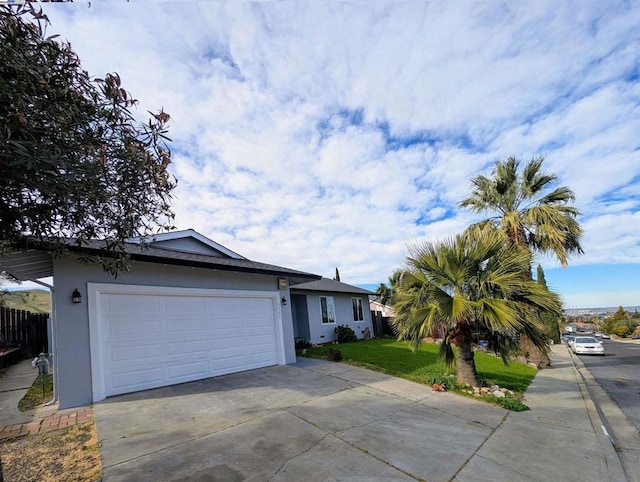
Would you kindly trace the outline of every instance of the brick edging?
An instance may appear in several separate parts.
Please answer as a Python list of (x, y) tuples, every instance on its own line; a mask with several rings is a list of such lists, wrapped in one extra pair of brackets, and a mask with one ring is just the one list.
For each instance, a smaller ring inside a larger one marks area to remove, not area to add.
[(21, 424), (0, 427), (0, 441), (8, 439), (31, 435), (59, 429), (93, 420), (94, 416), (92, 407), (87, 407), (71, 412), (59, 413), (29, 422)]

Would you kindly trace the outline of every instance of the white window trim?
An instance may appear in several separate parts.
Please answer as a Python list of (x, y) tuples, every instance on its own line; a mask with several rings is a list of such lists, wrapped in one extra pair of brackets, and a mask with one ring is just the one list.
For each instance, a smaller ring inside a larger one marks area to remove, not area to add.
[(357, 300), (359, 303), (362, 314), (362, 319), (360, 320), (355, 319), (355, 313), (353, 314), (354, 322), (355, 323), (362, 323), (365, 321), (364, 310), (364, 304), (361, 297), (353, 297), (351, 298), (352, 302), (352, 312), (353, 310), (353, 300)]
[[(322, 326), (323, 325), (327, 325), (336, 324), (336, 318), (335, 301), (333, 296), (327, 296), (321, 295), (323, 296), (319, 296), (320, 312), (320, 317)], [(329, 305), (328, 301), (330, 298), (333, 311), (333, 321), (330, 321), (324, 322), (322, 315), (322, 298), (325, 298), (327, 301), (327, 317), (329, 320)]]

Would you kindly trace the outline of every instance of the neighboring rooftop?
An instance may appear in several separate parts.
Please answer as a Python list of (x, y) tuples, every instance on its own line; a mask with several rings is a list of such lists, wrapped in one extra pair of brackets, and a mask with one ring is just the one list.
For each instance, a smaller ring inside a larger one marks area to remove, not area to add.
[(364, 289), (334, 280), (326, 278), (322, 278), (322, 279), (294, 285), (290, 286), (292, 290), (315, 291), (356, 294), (371, 295), (376, 294), (368, 290)]

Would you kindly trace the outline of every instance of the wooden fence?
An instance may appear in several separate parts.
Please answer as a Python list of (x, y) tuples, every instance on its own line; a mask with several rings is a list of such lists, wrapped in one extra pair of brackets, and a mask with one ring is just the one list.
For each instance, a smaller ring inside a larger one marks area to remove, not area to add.
[(371, 311), (372, 320), (373, 326), (373, 333), (375, 337), (383, 336), (387, 335), (392, 336), (394, 335), (393, 331), (389, 323), (389, 317), (383, 317), (380, 311)]
[(45, 313), (32, 313), (28, 311), (12, 309), (4, 307), (0, 307), (0, 350), (4, 347), (21, 347), (25, 356), (35, 356), (48, 350), (47, 321), (49, 314)]

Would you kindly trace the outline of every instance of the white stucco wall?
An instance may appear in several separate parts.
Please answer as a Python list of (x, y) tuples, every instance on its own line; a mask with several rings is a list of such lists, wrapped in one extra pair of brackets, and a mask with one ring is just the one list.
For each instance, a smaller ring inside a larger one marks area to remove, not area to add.
[[(89, 339), (89, 319), (87, 297), (87, 283), (105, 283), (210, 289), (278, 291), (277, 276), (250, 274), (140, 262), (133, 262), (131, 272), (119, 274), (117, 278), (104, 272), (97, 266), (82, 264), (70, 259), (56, 259), (54, 263), (54, 301), (56, 309), (55, 337), (56, 345), (54, 353), (58, 396), (60, 409), (88, 404), (92, 401), (91, 357)], [(281, 310), (285, 357), (285, 363), (296, 363), (291, 309), (287, 306), (280, 306)], [(71, 294), (76, 288), (82, 294), (82, 303), (74, 305), (71, 301)], [(279, 291), (278, 299), (285, 297), (289, 300), (289, 290)]]

